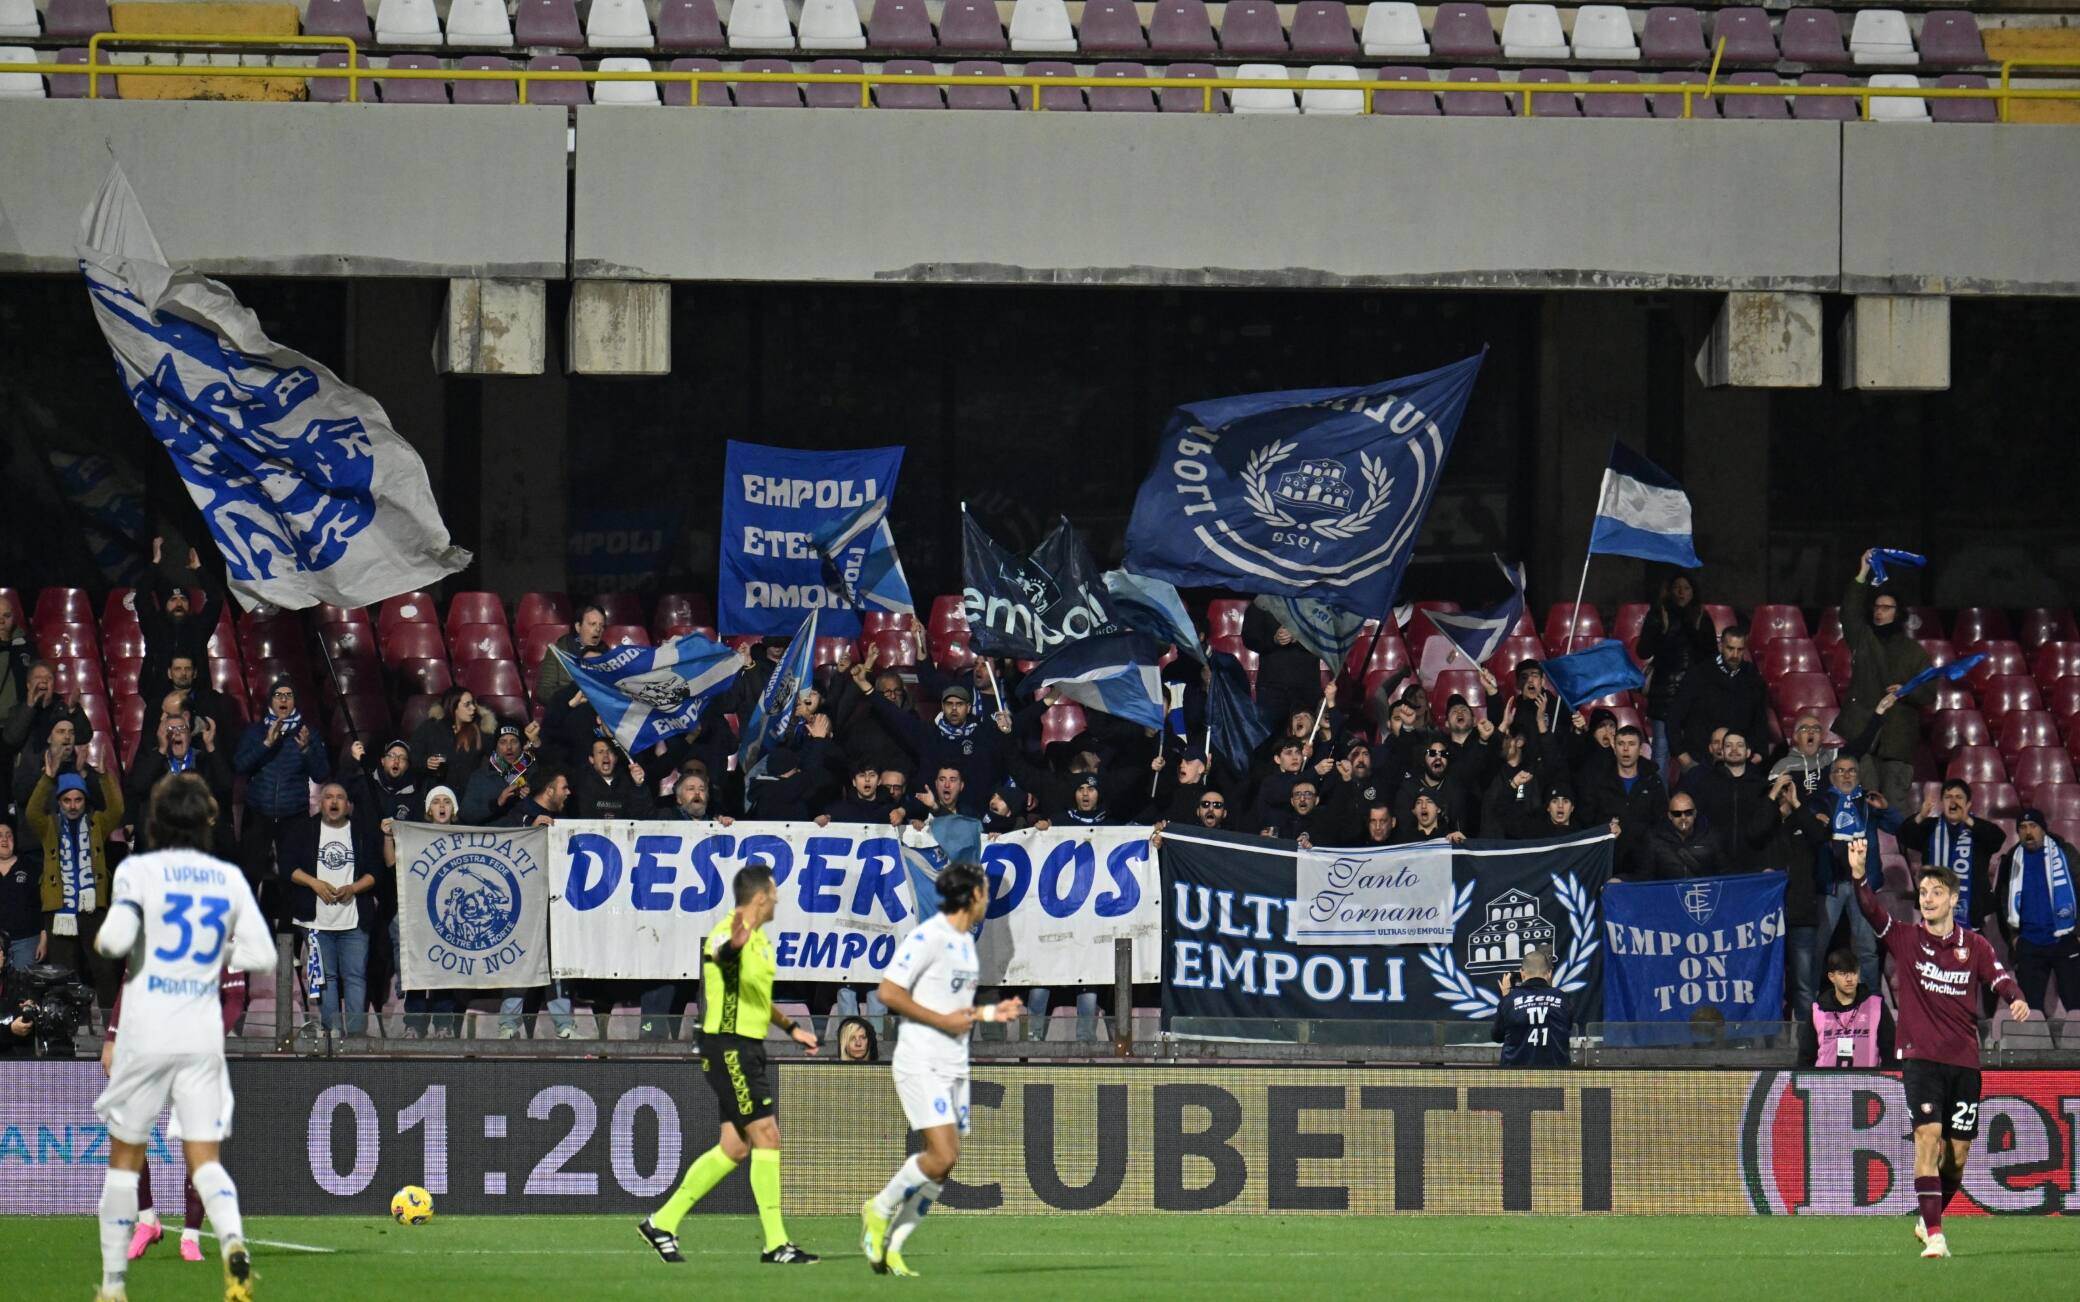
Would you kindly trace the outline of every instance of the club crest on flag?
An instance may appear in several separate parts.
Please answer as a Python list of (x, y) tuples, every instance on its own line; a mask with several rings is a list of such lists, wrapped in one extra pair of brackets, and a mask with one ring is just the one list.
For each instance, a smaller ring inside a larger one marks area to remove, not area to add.
[(1697, 925), (1703, 926), (1709, 923), (1717, 908), (1719, 897), (1719, 886), (1714, 880), (1702, 879), (1688, 883), (1681, 896), (1683, 908)]
[[(1275, 489), (1267, 490), (1266, 483), (1270, 470), (1291, 456), (1297, 444), (1278, 440), (1251, 454), (1243, 475), (1247, 501), (1257, 517), (1278, 530), (1298, 527), (1330, 539), (1347, 539), (1368, 531), (1379, 514), (1388, 508), (1394, 482), (1383, 461), (1367, 452), (1360, 455), (1367, 492), (1364, 503), (1352, 510), (1356, 490), (1347, 481), (1344, 463), (1327, 457), (1302, 461), (1297, 469), (1279, 474)], [(1303, 524), (1284, 508), (1317, 516)]]

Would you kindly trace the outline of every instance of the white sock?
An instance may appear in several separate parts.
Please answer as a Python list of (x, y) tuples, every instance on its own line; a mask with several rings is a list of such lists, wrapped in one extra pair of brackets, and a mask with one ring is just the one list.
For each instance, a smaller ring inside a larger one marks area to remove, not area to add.
[(125, 1287), (128, 1245), (138, 1217), (138, 1173), (110, 1167), (106, 1173), (99, 1208), (100, 1237), (103, 1266), (103, 1289), (119, 1290)]
[(137, 1219), (139, 1223), (152, 1226), (158, 1226), (160, 1219), (158, 1212), (152, 1208), (146, 1208), (139, 1211)]
[(942, 1183), (927, 1180), (906, 1201), (890, 1231), (887, 1250), (898, 1253), (908, 1238), (941, 1195), (943, 1188)]
[(906, 1204), (913, 1191), (929, 1182), (922, 1171), (918, 1155), (912, 1155), (885, 1186), (875, 1197), (874, 1206), (877, 1214), (892, 1221)]
[(188, 1228), (184, 1227), (181, 1237), (184, 1242), (194, 1242), (199, 1243), (200, 1231), (198, 1228)]
[(227, 1254), (234, 1243), (242, 1240), (242, 1219), (234, 1183), (221, 1163), (212, 1161), (204, 1164), (192, 1172), (191, 1179), (201, 1199), (208, 1220), (220, 1243), (220, 1250)]

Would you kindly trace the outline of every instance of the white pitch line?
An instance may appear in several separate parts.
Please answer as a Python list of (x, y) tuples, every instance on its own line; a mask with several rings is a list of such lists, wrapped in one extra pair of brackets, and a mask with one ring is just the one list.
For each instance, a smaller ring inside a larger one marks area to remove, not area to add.
[[(248, 1237), (244, 1241), (253, 1245), (314, 1254), (335, 1254), (338, 1250), (334, 1248)], [(210, 1231), (201, 1231), (202, 1237), (215, 1239), (219, 1237)]]

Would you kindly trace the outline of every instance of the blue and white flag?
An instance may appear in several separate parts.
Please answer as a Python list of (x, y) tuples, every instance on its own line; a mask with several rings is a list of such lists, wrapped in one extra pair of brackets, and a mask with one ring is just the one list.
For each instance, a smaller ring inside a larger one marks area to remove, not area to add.
[(1912, 568), (1926, 567), (1927, 559), (1924, 555), (1899, 549), (1879, 547), (1870, 550), (1870, 563), (1873, 586), (1882, 585), (1889, 580), (1888, 564)]
[(1036, 664), (1021, 682), (1021, 689), (1037, 696), (1049, 688), (1056, 688), (1064, 699), (1160, 731), (1165, 726), (1166, 705), (1158, 662), (1162, 649), (1142, 634), (1129, 632), (1098, 636), (1067, 643)]
[(1264, 611), (1292, 633), (1297, 641), (1338, 672), (1365, 630), (1366, 617), (1312, 598), (1293, 598), (1263, 594), (1254, 599), (1253, 604)]
[(1689, 570), (1702, 567), (1694, 547), (1691, 503), (1679, 483), (1650, 461), (1621, 444), (1614, 444), (1602, 486), (1588, 554), (1613, 554), (1672, 564)]
[(321, 946), (317, 943), (315, 931), (307, 931), (305, 935), (306, 947), (305, 970), (305, 993), (311, 1005), (316, 1005), (320, 1000), (327, 981)]
[[(862, 630), (857, 611), (844, 605), (824, 577), (824, 561), (815, 539), (873, 501), (892, 498), (905, 449), (897, 447), (821, 453), (731, 441), (727, 443), (723, 487), (718, 618), (722, 633), (781, 637), (811, 611), (826, 610), (825, 631), (832, 635), (856, 635)], [(841, 560), (841, 573), (862, 561), (867, 542), (857, 539)]]
[(1181, 655), (1203, 663), (1206, 657), (1197, 630), (1175, 586), (1165, 581), (1114, 569), (1101, 576), (1115, 622), (1177, 648)]
[(96, 317), (115, 357), (123, 387), (155, 438), (166, 448), (226, 562), (228, 586), (245, 607), (368, 606), (403, 592), (426, 588), (470, 564), (470, 553), (451, 544), (421, 460), (374, 399), (344, 383), (318, 361), (276, 344), (226, 286), (192, 271), (171, 269), (121, 168), (115, 167), (82, 219), (77, 250)]
[[(1604, 1016), (1611, 1023), (1677, 1022), (1686, 1025), (1701, 1008), (1717, 1009), (1734, 1034), (1742, 1023), (1779, 1023), (1783, 1020), (1786, 873), (1769, 872), (1665, 882), (1610, 883), (1601, 895), (1608, 955), (1604, 971)], [(1651, 1038), (1628, 1034), (1629, 1041)]]
[(1209, 658), (1210, 678), (1207, 703), (1209, 739), (1212, 752), (1208, 759), (1219, 758), (1239, 773), (1248, 773), (1255, 751), (1269, 738), (1270, 729), (1253, 697), (1246, 671), (1233, 653), (1214, 651)]
[(1477, 667), (1485, 665), (1521, 619), (1525, 608), (1525, 577), (1523, 565), (1506, 563), (1499, 556), (1494, 558), (1511, 586), (1510, 596), (1486, 611), (1458, 612), (1431, 610), (1427, 613), (1430, 622)]
[(1364, 617), (1377, 617), (1391, 606), (1435, 491), (1484, 354), (1430, 372), (1358, 388), (1287, 391), (1210, 400), (1178, 407), (1166, 428), (1154, 468), (1139, 492), (1128, 532), (1125, 568), (1186, 587), (1209, 586), (1243, 592), (1314, 598)]
[(870, 610), (915, 615), (914, 601), (895, 548), (892, 532), (886, 518), (889, 501), (884, 497), (873, 500), (817, 532), (814, 543), (823, 559), (825, 581), (841, 598), (845, 607), (858, 612)]
[(800, 627), (765, 688), (741, 736), (737, 763), (747, 785), (763, 771), (766, 757), (772, 749), (786, 743), (794, 735), (796, 707), (800, 692), (813, 686), (813, 652), (819, 616), (812, 610)]
[(1578, 708), (1585, 703), (1619, 692), (1636, 690), (1644, 686), (1644, 676), (1631, 659), (1623, 643), (1616, 640), (1604, 640), (1592, 646), (1544, 662), (1545, 675), (1561, 698), (1571, 708)]
[(550, 648), (592, 705), (601, 724), (629, 755), (699, 727), (706, 705), (732, 683), (743, 668), (742, 658), (732, 649), (693, 632), (675, 637), (654, 648), (630, 645), (613, 647), (604, 656), (578, 661), (558, 647)]
[(1978, 665), (1986, 660), (1986, 653), (1977, 653), (1941, 666), (1932, 665), (1914, 675), (1901, 685), (1894, 695), (1900, 699), (1905, 699), (1926, 684), (1940, 677), (1950, 681), (1961, 681)]

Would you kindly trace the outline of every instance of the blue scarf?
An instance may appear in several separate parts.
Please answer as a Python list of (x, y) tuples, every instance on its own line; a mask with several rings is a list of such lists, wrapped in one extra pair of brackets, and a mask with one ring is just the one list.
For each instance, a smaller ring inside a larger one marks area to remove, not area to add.
[(177, 754), (170, 750), (166, 753), (168, 774), (184, 773), (191, 770), (195, 764), (195, 752), (192, 746), (185, 752)]
[(1832, 834), (1834, 840), (1841, 841), (1868, 836), (1867, 813), (1863, 805), (1864, 789), (1859, 786), (1847, 794), (1830, 787)]
[(2041, 849), (2032, 851), (2018, 847), (2007, 890), (2006, 915), (2010, 926), (2020, 930), (2022, 926), (2022, 896), (2032, 867), (2038, 868), (2043, 874), (2053, 937), (2063, 937), (2073, 932), (2076, 924), (2076, 892), (2063, 848), (2057, 840), (2047, 836)]
[(1969, 908), (1972, 885), (1973, 824), (1969, 816), (1954, 832), (1948, 821), (1939, 817), (1932, 838), (1930, 861), (1950, 867), (1958, 876), (1960, 887), (1955, 918), (1961, 922), (1970, 918)]
[[(84, 813), (75, 819), (60, 812), (56, 826), (58, 842), (57, 846), (62, 892), (62, 903), (59, 913), (69, 919), (79, 914), (95, 913), (98, 903), (94, 887), (88, 818)], [(54, 928), (61, 934), (78, 934), (68, 928)]]
[(978, 720), (972, 714), (967, 723), (960, 725), (952, 725), (942, 712), (934, 721), (941, 735), (949, 741), (964, 741), (970, 737), (976, 729)]

